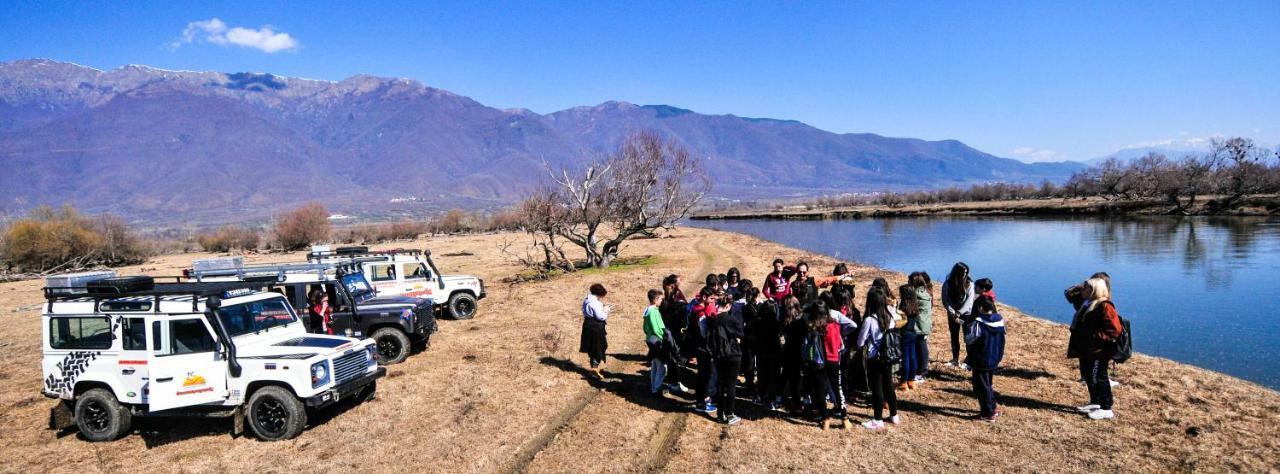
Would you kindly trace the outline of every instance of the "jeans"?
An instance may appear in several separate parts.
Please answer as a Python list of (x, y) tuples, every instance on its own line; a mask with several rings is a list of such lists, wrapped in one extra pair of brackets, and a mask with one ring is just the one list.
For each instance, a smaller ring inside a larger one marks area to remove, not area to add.
[(868, 360), (866, 363), (869, 382), (872, 394), (872, 407), (875, 420), (883, 420), (883, 406), (888, 403), (891, 416), (897, 416), (897, 400), (892, 381), (892, 368), (879, 360)]
[(1094, 359), (1080, 358), (1080, 373), (1088, 389), (1090, 398), (1089, 403), (1098, 405), (1104, 410), (1111, 410), (1113, 405), (1113, 396), (1108, 373), (1110, 360), (1106, 359)]
[(656, 393), (662, 388), (667, 370), (666, 364), (661, 358), (654, 358), (650, 360), (650, 390), (652, 393)]
[(730, 416), (735, 414), (737, 378), (740, 370), (741, 357), (721, 357), (716, 359), (715, 364), (717, 368), (718, 382), (718, 392), (717, 415), (719, 419), (726, 420)]
[(919, 364), (917, 359), (918, 352), (916, 347), (919, 341), (918, 337), (915, 333), (905, 330), (902, 334), (902, 353), (901, 382), (904, 383), (912, 381), (917, 373)]
[(987, 417), (993, 417), (998, 408), (993, 387), (993, 371), (989, 370), (972, 370), (972, 383), (975, 396), (978, 401), (980, 409), (980, 416)]
[(928, 375), (929, 355), (928, 335), (916, 335), (916, 343), (917, 355), (916, 353), (917, 370), (916, 375), (922, 378)]
[(960, 331), (962, 326), (959, 322), (954, 322), (948, 317), (948, 329), (950, 337), (950, 345), (952, 357), (952, 360), (959, 360), (959, 357), (961, 344)]

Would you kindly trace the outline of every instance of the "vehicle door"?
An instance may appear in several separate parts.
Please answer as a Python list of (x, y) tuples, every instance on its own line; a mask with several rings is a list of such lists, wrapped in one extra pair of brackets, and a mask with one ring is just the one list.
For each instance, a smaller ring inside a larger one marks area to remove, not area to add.
[(401, 277), (398, 293), (402, 295), (423, 298), (431, 297), (436, 289), (432, 273), (426, 265), (420, 262), (410, 262), (406, 263), (399, 263), (398, 273)]
[(121, 350), (117, 363), (124, 393), (118, 394), (126, 401), (134, 403), (147, 403), (147, 398), (145, 387), (149, 380), (148, 354), (147, 347), (147, 326), (144, 317), (120, 316)]
[(357, 338), (362, 333), (358, 316), (355, 312), (355, 307), (351, 298), (341, 286), (333, 283), (325, 283), (326, 292), (334, 296), (330, 299), (332, 315), (331, 325), (336, 335), (350, 335)]
[(158, 317), (154, 320), (150, 329), (151, 341), (148, 351), (148, 363), (151, 379), (149, 385), (149, 403), (151, 411), (157, 411), (224, 401), (227, 395), (227, 362), (223, 354), (224, 346), (218, 341), (204, 316), (198, 313)]

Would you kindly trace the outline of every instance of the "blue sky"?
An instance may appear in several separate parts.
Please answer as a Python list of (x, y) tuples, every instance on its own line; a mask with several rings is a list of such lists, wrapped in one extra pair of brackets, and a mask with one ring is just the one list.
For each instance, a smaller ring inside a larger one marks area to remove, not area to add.
[(420, 2), (276, 3), (5, 2), (0, 8), (0, 62), (41, 56), (106, 69), (133, 63), (172, 69), (250, 71), (333, 80), (360, 73), (413, 78), (499, 108), (522, 107), (542, 113), (609, 100), (675, 105), (701, 112), (800, 120), (823, 129), (933, 139), (955, 138), (990, 153), (1027, 160), (1092, 159), (1126, 146), (1186, 141), (1218, 135), (1244, 135), (1270, 145), (1280, 141), (1280, 0), (1252, 2), (780, 2), (526, 2), (425, 4)]

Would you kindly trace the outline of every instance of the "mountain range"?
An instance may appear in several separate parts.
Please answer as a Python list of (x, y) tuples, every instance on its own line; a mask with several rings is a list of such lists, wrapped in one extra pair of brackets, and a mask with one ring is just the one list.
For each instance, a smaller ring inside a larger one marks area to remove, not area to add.
[(7, 171), (0, 175), (0, 211), (15, 213), (37, 205), (69, 203), (88, 211), (110, 211), (143, 222), (230, 221), (260, 218), (285, 207), (315, 200), (346, 213), (425, 212), (452, 207), (503, 207), (544, 182), (547, 167), (573, 166), (612, 150), (632, 131), (650, 130), (682, 143), (703, 158), (714, 179), (714, 198), (749, 199), (959, 185), (979, 182), (1061, 180), (1085, 166), (1078, 163), (1025, 163), (984, 153), (955, 140), (930, 141), (860, 133), (836, 134), (795, 121), (701, 114), (669, 105), (637, 105), (617, 101), (541, 114), (522, 109), (500, 109), (409, 79), (358, 75), (336, 82), (284, 77), (271, 74), (171, 71), (133, 64), (106, 71), (64, 62), (38, 59), (0, 63), (0, 162)]

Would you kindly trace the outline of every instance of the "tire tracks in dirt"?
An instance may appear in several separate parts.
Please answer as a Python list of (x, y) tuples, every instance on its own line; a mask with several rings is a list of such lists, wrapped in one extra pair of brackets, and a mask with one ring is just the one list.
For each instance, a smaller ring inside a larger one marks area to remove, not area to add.
[[(567, 406), (561, 410), (528, 441), (524, 443), (512, 458), (498, 470), (504, 473), (526, 473), (542, 453), (554, 447), (563, 433), (578, 426), (583, 414), (606, 391), (592, 386), (577, 394)], [(659, 472), (664, 469), (687, 425), (689, 412), (678, 411), (664, 414), (658, 421), (641, 454), (641, 458), (634, 460), (638, 472)], [(696, 275), (700, 277), (713, 271), (720, 255), (728, 255), (733, 265), (739, 265), (742, 260), (740, 256), (726, 249), (711, 237), (701, 236), (693, 246), (703, 261)], [(628, 363), (618, 368), (625, 370), (637, 369), (640, 363)], [(631, 352), (629, 345), (624, 352)]]
[[(666, 413), (658, 423), (654, 434), (648, 442), (642, 461), (646, 463), (639, 472), (661, 472), (665, 469), (676, 449), (679, 441), (687, 428), (690, 412), (686, 411)], [(728, 250), (715, 241), (703, 236), (695, 245), (695, 249), (703, 259), (703, 263), (695, 277), (706, 275), (714, 270), (718, 255), (728, 255), (731, 267), (739, 267), (743, 264), (741, 255)], [(722, 443), (727, 434), (727, 427), (718, 438), (717, 443)]]

